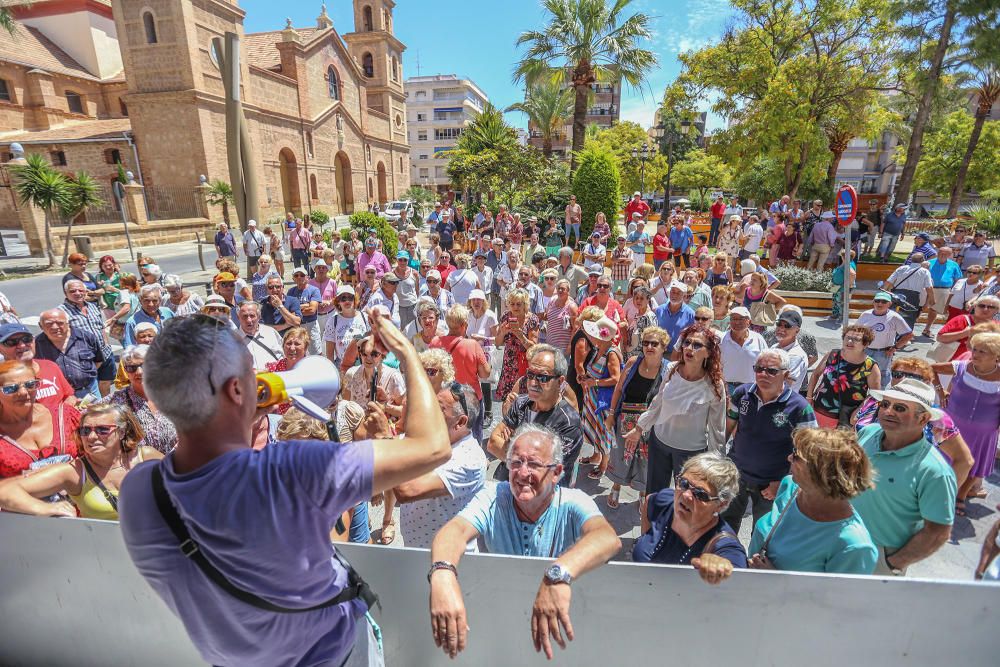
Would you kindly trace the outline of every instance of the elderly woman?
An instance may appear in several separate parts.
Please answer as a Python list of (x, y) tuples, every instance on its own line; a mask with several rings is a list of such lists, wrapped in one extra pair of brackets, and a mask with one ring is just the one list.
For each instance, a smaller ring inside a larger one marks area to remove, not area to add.
[(666, 331), (656, 326), (655, 322), (639, 333), (638, 353), (627, 361), (615, 387), (606, 421), (606, 429), (615, 435), (615, 445), (612, 449), (607, 474), (613, 485), (607, 500), (608, 507), (614, 509), (618, 507), (622, 484), (627, 484), (640, 493), (640, 497), (644, 499), (646, 486), (648, 453), (646, 441), (628, 447), (624, 436), (634, 428), (639, 416), (647, 409), (650, 403), (659, 392), (666, 377), (669, 366), (665, 354), (670, 339)]
[(143, 381), (143, 366), (149, 345), (136, 345), (126, 349), (122, 357), (123, 366), (129, 381), (128, 386), (102, 399), (101, 403), (126, 407), (135, 416), (142, 428), (143, 435), (140, 445), (151, 447), (165, 455), (177, 445), (177, 432), (172, 422), (163, 415), (147, 397)]
[(650, 290), (644, 286), (640, 286), (632, 291), (631, 303), (636, 315), (629, 320), (629, 325), (622, 346), (626, 359), (630, 358), (641, 353), (641, 342), (644, 330), (657, 325), (656, 314), (652, 307)]
[(1000, 296), (988, 295), (976, 299), (969, 314), (961, 314), (951, 319), (938, 331), (937, 342), (942, 344), (957, 343), (957, 347), (952, 355), (951, 360), (955, 360), (967, 353), (969, 339), (972, 334), (972, 328), (979, 324), (991, 321), (1000, 311)]
[[(281, 372), (293, 369), (299, 362), (307, 356), (310, 342), (310, 335), (308, 330), (302, 327), (292, 327), (284, 332), (282, 339), (283, 358), (265, 364), (266, 370), (270, 372)], [(283, 416), (292, 406), (291, 402), (286, 402), (278, 405), (275, 411)]]
[(670, 286), (675, 277), (676, 271), (672, 263), (661, 264), (655, 276), (649, 284), (649, 288), (652, 294), (652, 303), (654, 307), (668, 303)]
[(791, 473), (782, 480), (770, 512), (759, 519), (754, 527), (749, 552), (753, 554), (749, 562), (750, 568), (808, 572), (862, 574), (873, 574), (878, 558), (878, 551), (860, 516), (851, 505), (851, 499), (874, 486), (873, 469), (853, 430), (808, 428), (795, 431), (792, 436)]
[[(584, 365), (594, 348), (583, 328), (583, 323), (589, 321), (595, 322), (603, 317), (601, 309), (595, 306), (591, 306), (582, 309), (576, 319), (568, 348), (568, 359), (569, 365), (566, 379), (576, 398), (577, 405), (583, 407), (583, 389), (579, 381), (586, 376)], [(587, 459), (580, 463), (589, 463), (593, 460)]]
[(866, 352), (866, 347), (875, 339), (871, 329), (862, 325), (850, 325), (844, 333), (842, 348), (831, 350), (818, 362), (817, 371), (811, 374), (806, 398), (813, 406), (819, 425), (824, 428), (835, 428), (849, 425), (854, 411), (862, 404), (870, 389), (881, 390), (881, 371), (878, 365)]
[(688, 459), (681, 469), (676, 481), (676, 488), (666, 488), (648, 496), (640, 509), (642, 534), (636, 541), (632, 553), (632, 561), (679, 565), (689, 564), (697, 569), (702, 579), (711, 584), (717, 584), (730, 576), (734, 568), (747, 568), (747, 554), (735, 533), (720, 517), (737, 493), (739, 486), (739, 473), (734, 463), (718, 453), (703, 453)]
[(455, 371), (452, 357), (441, 348), (433, 348), (420, 353), (419, 358), (434, 390), (435, 394), (441, 391), (443, 387), (449, 386), (455, 379)]
[(649, 443), (648, 473), (646, 486), (649, 493), (655, 493), (670, 486), (671, 480), (679, 475), (684, 464), (690, 457), (705, 451), (722, 451), (726, 440), (726, 389), (723, 380), (719, 339), (709, 328), (699, 324), (692, 324), (681, 332), (680, 361), (670, 363), (662, 390), (651, 400), (647, 409), (637, 418), (635, 427), (624, 435), (626, 446), (635, 448), (642, 438)]
[(204, 304), (204, 299), (199, 295), (184, 289), (182, 279), (175, 274), (169, 274), (164, 278), (163, 285), (169, 297), (163, 305), (169, 309), (177, 316), (189, 315), (199, 312)]
[(54, 407), (47, 407), (35, 400), (36, 390), (39, 385), (32, 364), (14, 360), (0, 362), (0, 478), (16, 477), (33, 470), (55, 463), (68, 461), (77, 455), (78, 448), (71, 436), (80, 420), (80, 412), (64, 403)]
[(416, 317), (415, 321), (418, 331), (409, 338), (418, 352), (422, 352), (430, 349), (430, 345), (436, 337), (440, 334), (441, 312), (436, 304), (428, 300), (421, 300), (416, 304), (415, 313)]
[[(494, 364), (495, 339), (498, 326), (498, 319), (496, 313), (487, 307), (486, 293), (481, 290), (473, 290), (469, 298), (468, 304), (470, 312), (468, 326), (466, 335), (480, 344), (487, 358)], [(490, 380), (480, 380), (480, 387), (483, 395), (484, 407), (484, 425), (488, 426), (492, 420), (492, 390)]]
[(712, 289), (712, 298), (711, 296), (713, 314), (712, 327), (718, 331), (724, 332), (729, 329), (730, 316), (730, 312), (733, 302), (733, 296), (731, 287), (727, 286), (719, 285)]
[(557, 297), (556, 286), (559, 279), (559, 274), (556, 268), (542, 270), (539, 275), (539, 279), (541, 287), (541, 292), (540, 305), (544, 310), (552, 300)]
[(153, 263), (149, 263), (141, 267), (140, 274), (143, 285), (153, 285), (160, 286), (160, 280), (162, 276), (162, 271), (159, 266)]
[(592, 446), (596, 452), (587, 461), (597, 465), (587, 476), (591, 479), (597, 480), (604, 476), (610, 462), (610, 453), (614, 443), (613, 432), (605, 427), (605, 422), (611, 406), (611, 400), (621, 372), (622, 358), (620, 350), (613, 343), (618, 334), (617, 324), (607, 316), (595, 322), (583, 322), (583, 329), (593, 348), (593, 352), (584, 363), (584, 375), (578, 379), (584, 391), (583, 414), (584, 440)]
[[(546, 342), (566, 354), (573, 332), (578, 312), (578, 306), (570, 295), (570, 282), (565, 279), (559, 279), (554, 282), (555, 295), (548, 302), (545, 310)], [(543, 275), (549, 271), (546, 270)]]
[(630, 327), (634, 324), (635, 318), (640, 314), (633, 301), (634, 292), (639, 287), (643, 287), (650, 291), (648, 281), (639, 277), (635, 277), (628, 281), (628, 286), (625, 294), (626, 298), (622, 304), (622, 308), (625, 314), (626, 320)]
[(104, 310), (105, 317), (110, 317), (115, 310), (115, 306), (120, 288), (120, 279), (122, 275), (119, 267), (113, 256), (109, 255), (101, 256), (98, 264), (99, 271), (96, 277), (98, 284), (103, 291), (101, 299)]
[(236, 278), (235, 283), (236, 294), (245, 299), (252, 299), (252, 291), (250, 286), (245, 279), (240, 278), (240, 273), (241, 269), (240, 265), (232, 261), (220, 259), (216, 263), (216, 267), (220, 273), (229, 273)]
[(506, 301), (507, 311), (503, 316), (497, 328), (495, 339), (495, 345), (504, 347), (500, 376), (496, 393), (501, 400), (509, 394), (518, 378), (524, 375), (527, 370), (526, 350), (539, 341), (540, 323), (538, 317), (530, 312), (530, 297), (527, 291), (518, 288), (510, 291)]
[(769, 315), (766, 308), (768, 304), (772, 305), (775, 311), (786, 303), (785, 299), (769, 288), (767, 276), (758, 272), (752, 272), (749, 277), (749, 284), (743, 295), (742, 305), (751, 312), (751, 330), (762, 334), (767, 326), (773, 325), (776, 318)]
[(943, 401), (947, 414), (951, 416), (967, 444), (975, 462), (968, 478), (957, 491), (957, 509), (964, 512), (966, 500), (970, 497), (983, 497), (980, 493), (983, 479), (993, 471), (1000, 432), (1000, 333), (976, 333), (969, 342), (971, 357), (968, 361), (957, 361), (935, 364), (933, 368), (937, 375), (954, 375)]
[(717, 250), (725, 254), (729, 268), (734, 270), (736, 260), (741, 249), (740, 242), (742, 235), (742, 220), (740, 216), (736, 215), (731, 215), (719, 233), (717, 244)]
[(709, 307), (711, 304), (711, 290), (703, 281), (703, 275), (699, 273), (700, 269), (688, 269), (683, 274), (682, 281), (688, 288), (689, 296), (686, 303), (693, 309), (704, 307)]
[(256, 270), (253, 274), (250, 275), (248, 281), (251, 288), (252, 300), (259, 302), (268, 297), (267, 284), (268, 278), (272, 276), (280, 277), (279, 273), (272, 267), (272, 259), (270, 255), (264, 254), (259, 257)]
[(73, 253), (68, 256), (67, 260), (70, 270), (62, 277), (62, 284), (64, 285), (71, 280), (78, 280), (83, 283), (87, 291), (86, 301), (97, 301), (105, 292), (98, 279), (92, 274), (86, 270), (88, 264), (88, 260), (86, 256), (80, 253)]
[[(10, 478), (0, 482), (0, 509), (40, 516), (59, 516), (76, 517), (78, 512), (82, 518), (109, 520), (118, 520), (118, 492), (126, 475), (140, 462), (162, 458), (163, 454), (140, 444), (144, 433), (135, 418), (126, 408), (116, 406), (94, 406), (87, 410), (74, 434), (81, 456), (71, 461), (49, 466), (35, 474)], [(48, 502), (46, 499), (65, 491), (71, 501)]]
[(341, 285), (337, 291), (335, 303), (336, 310), (327, 319), (324, 331), (324, 338), (326, 349), (326, 356), (334, 362), (343, 373), (357, 362), (357, 342), (367, 335), (371, 330), (368, 317), (357, 311), (355, 289), (348, 285)]
[[(159, 331), (154, 324), (147, 322), (139, 323), (135, 328), (135, 337), (136, 345), (151, 345)], [(130, 385), (129, 378), (125, 368), (124, 358), (119, 358), (116, 373), (113, 384), (115, 390), (122, 389)], [(230, 323), (229, 316), (230, 312), (227, 305), (225, 308), (225, 315), (224, 320)]]

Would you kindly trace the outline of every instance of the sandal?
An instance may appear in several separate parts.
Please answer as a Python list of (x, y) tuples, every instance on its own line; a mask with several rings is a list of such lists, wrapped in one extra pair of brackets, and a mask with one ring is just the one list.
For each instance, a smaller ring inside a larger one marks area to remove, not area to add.
[(612, 490), (607, 497), (607, 506), (611, 509), (617, 509), (619, 506), (620, 489), (612, 489)]
[(604, 476), (606, 472), (606, 468), (602, 469), (599, 465), (588, 473), (588, 478), (594, 480), (600, 480)]
[(966, 504), (965, 500), (956, 500), (956, 506), (955, 510), (956, 516), (966, 516)]
[(393, 523), (389, 523), (387, 524), (383, 524), (380, 539), (381, 545), (390, 545), (394, 540), (396, 535), (395, 524)]
[(974, 491), (969, 494), (969, 498), (982, 499), (986, 499), (988, 496), (988, 492), (981, 488), (975, 491)]

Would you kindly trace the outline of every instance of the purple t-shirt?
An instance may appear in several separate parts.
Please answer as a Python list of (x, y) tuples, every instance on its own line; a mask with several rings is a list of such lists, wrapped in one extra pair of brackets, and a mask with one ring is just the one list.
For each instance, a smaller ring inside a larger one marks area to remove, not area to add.
[[(275, 443), (259, 451), (248, 449), (224, 454), (191, 473), (178, 475), (173, 470), (171, 453), (161, 461), (166, 488), (193, 538), (200, 544), (207, 558), (236, 585), (282, 607), (310, 607), (336, 596), (347, 584), (347, 573), (334, 557), (329, 532), (342, 512), (371, 496), (374, 460), (371, 440), (332, 446), (329, 442), (300, 441)], [(151, 469), (160, 462), (147, 462), (134, 469), (122, 485), (119, 500), (122, 535), (136, 568), (182, 622), (203, 659), (215, 665), (261, 665), (340, 664), (354, 641), (355, 619), (366, 611), (360, 600), (306, 613), (273, 613), (241, 603), (205, 577), (198, 567), (180, 552), (177, 541), (157, 510), (151, 487)]]

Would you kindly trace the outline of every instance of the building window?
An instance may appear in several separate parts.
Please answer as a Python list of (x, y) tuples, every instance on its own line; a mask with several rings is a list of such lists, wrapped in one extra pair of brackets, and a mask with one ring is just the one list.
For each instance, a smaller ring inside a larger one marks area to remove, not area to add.
[(403, 159), (401, 156), (399, 159), (399, 170), (401, 173), (404, 169), (404, 166)]
[(416, 100), (426, 100), (427, 95), (426, 91), (421, 90), (416, 92), (415, 97)]
[(366, 145), (366, 159), (368, 164), (372, 164), (372, 153), (370, 145)]
[(310, 191), (311, 199), (315, 200), (319, 200), (318, 193), (318, 189), (317, 178), (313, 173), (310, 177)]
[(0, 101), (13, 102), (11, 94), (10, 89), (6, 80), (0, 78)]
[(395, 117), (395, 122), (397, 129), (402, 127), (403, 123), (402, 115), (397, 113)]
[(364, 31), (369, 32), (373, 31), (373, 19), (372, 8), (369, 6), (365, 6), (363, 10), (363, 27)]
[(369, 78), (374, 78), (374, 62), (372, 54), (366, 52), (362, 58), (362, 67), (364, 75)]
[(60, 150), (50, 152), (50, 159), (51, 163), (55, 166), (66, 166), (67, 162), (65, 152)]
[(329, 66), (327, 71), (328, 93), (330, 98), (336, 100), (340, 100), (339, 81), (336, 71), (333, 66)]
[(368, 180), (368, 195), (369, 199), (373, 199), (374, 197), (374, 188), (373, 181), (370, 177)]
[(65, 95), (70, 113), (84, 114), (83, 102), (81, 97), (78, 93), (67, 91)]
[(398, 72), (398, 60), (396, 56), (392, 56), (391, 61), (391, 70), (392, 80), (397, 81), (399, 77)]
[(419, 154), (417, 159), (424, 160), (428, 159), (428, 154)]
[(427, 120), (427, 118), (426, 113), (417, 113), (417, 119), (416, 117), (417, 122), (423, 122)]
[(122, 163), (121, 155), (119, 149), (107, 149), (104, 154), (106, 163), (114, 165)]
[(456, 139), (461, 136), (463, 132), (463, 128), (446, 128), (442, 129), (435, 129), (435, 140), (441, 140)]
[(143, 13), (142, 18), (145, 32), (146, 42), (149, 44), (154, 44), (158, 43), (155, 20), (150, 10)]
[(119, 97), (119, 102), (120, 112), (123, 117), (128, 117), (128, 109), (126, 103)]
[(427, 178), (429, 175), (429, 169), (427, 168), (420, 168), (419, 171), (419, 176), (422, 178)]
[(209, 50), (210, 59), (216, 67), (221, 67), (220, 63), (222, 62), (223, 46), (222, 40), (218, 37), (211, 38)]
[(310, 131), (306, 131), (305, 135), (306, 139), (307, 153), (311, 158), (314, 153), (313, 140), (313, 136)]
[(426, 141), (428, 136), (428, 135), (427, 131), (419, 131), (417, 135), (418, 142), (419, 141)]

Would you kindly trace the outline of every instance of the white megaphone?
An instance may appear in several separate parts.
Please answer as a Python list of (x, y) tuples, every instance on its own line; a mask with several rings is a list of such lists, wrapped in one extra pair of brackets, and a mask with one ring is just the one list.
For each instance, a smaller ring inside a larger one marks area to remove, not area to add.
[(319, 420), (328, 421), (331, 417), (325, 408), (331, 405), (339, 394), (341, 384), (338, 370), (330, 360), (322, 356), (308, 356), (303, 359), (291, 370), (280, 372), (266, 372), (257, 374), (257, 404), (259, 408), (268, 407), (289, 401), (305, 413)]

